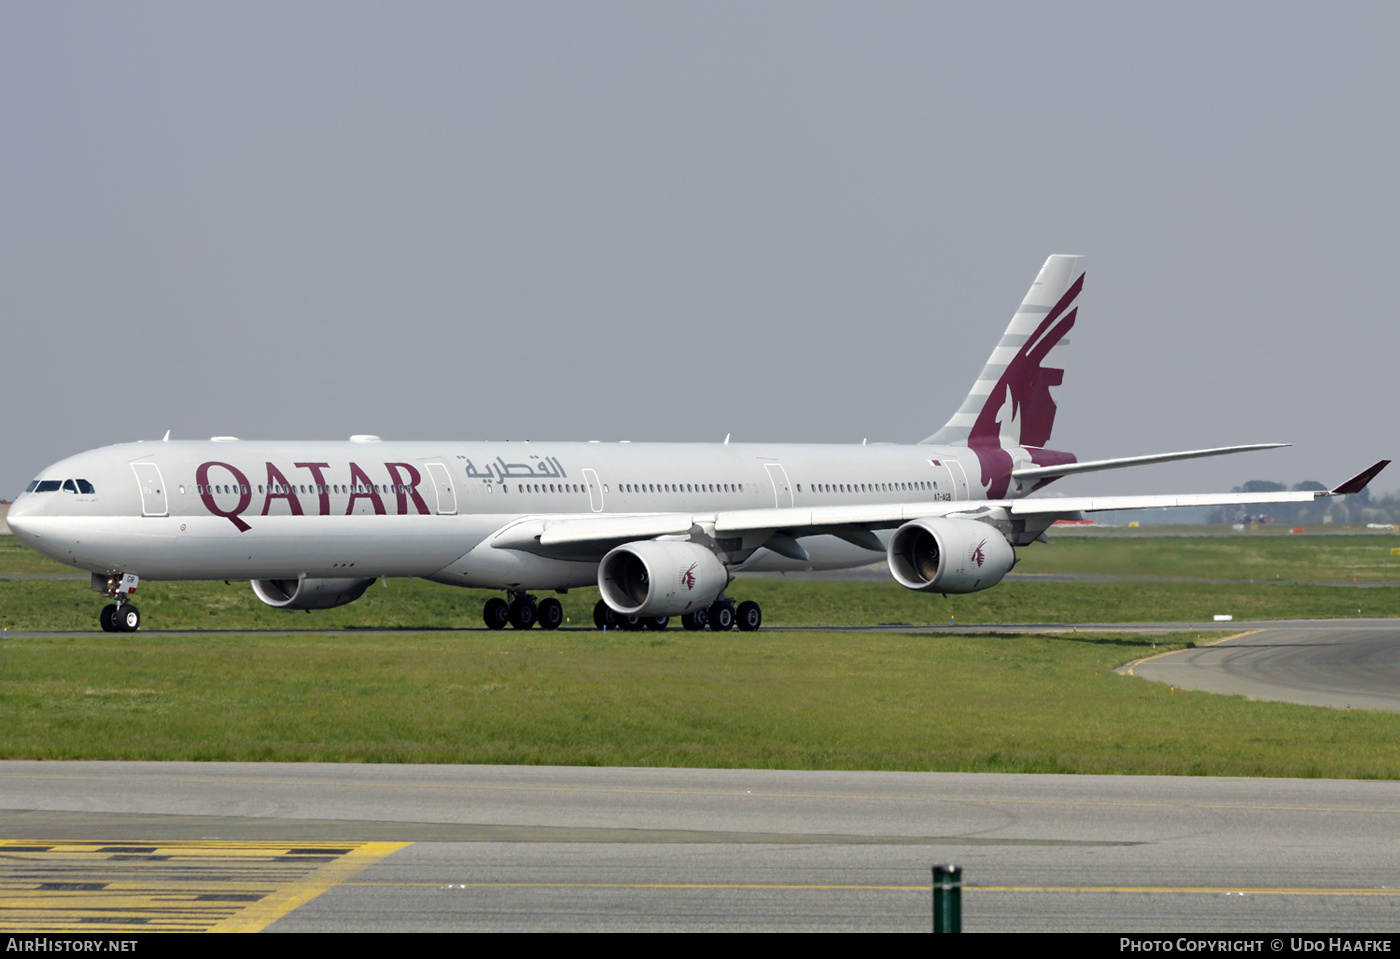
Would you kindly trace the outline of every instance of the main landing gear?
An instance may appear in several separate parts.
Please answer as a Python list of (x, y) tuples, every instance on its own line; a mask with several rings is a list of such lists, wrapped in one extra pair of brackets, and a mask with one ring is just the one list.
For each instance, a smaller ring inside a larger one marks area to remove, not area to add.
[(483, 616), (486, 626), (491, 629), (502, 629), (508, 624), (517, 629), (529, 629), (537, 623), (542, 629), (551, 630), (558, 628), (565, 621), (561, 601), (551, 597), (539, 602), (533, 595), (520, 591), (509, 591), (509, 601), (495, 596), (484, 605)]
[[(688, 631), (702, 630), (707, 626), (714, 631), (728, 631), (736, 626), (742, 631), (754, 631), (760, 629), (762, 618), (761, 608), (756, 602), (748, 601), (737, 604), (731, 599), (721, 597), (708, 607), (681, 615), (682, 626)], [(594, 607), (594, 621), (598, 629), (642, 629), (662, 630), (667, 628), (669, 617), (647, 618), (617, 614), (601, 600)]]
[(670, 616), (653, 617), (627, 616), (612, 610), (604, 601), (600, 600), (595, 604), (593, 616), (597, 629), (647, 630), (660, 631), (668, 628)]
[[(520, 591), (510, 591), (507, 599), (493, 597), (486, 602), (482, 617), (488, 629), (499, 630), (508, 625), (516, 629), (528, 629), (537, 624), (544, 630), (557, 629), (564, 622), (564, 612), (560, 601), (552, 597), (540, 601), (530, 594)], [(721, 597), (709, 606), (680, 616), (682, 626), (689, 631), (703, 630), (707, 626), (712, 630), (722, 632), (738, 627), (741, 631), (755, 631), (761, 627), (762, 615), (759, 603), (747, 601), (736, 604), (734, 600)], [(663, 631), (669, 627), (671, 616), (651, 617), (625, 616), (614, 611), (600, 599), (593, 609), (594, 624), (599, 630), (610, 629)]]

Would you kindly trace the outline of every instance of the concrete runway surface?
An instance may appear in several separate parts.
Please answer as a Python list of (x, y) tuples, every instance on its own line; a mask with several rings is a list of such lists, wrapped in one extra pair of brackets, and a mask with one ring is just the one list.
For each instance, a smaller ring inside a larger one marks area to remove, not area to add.
[(926, 931), (930, 926), (930, 866), (949, 861), (964, 867), (966, 931), (1261, 932), (1393, 932), (1400, 924), (1400, 786), (1394, 783), (1247, 779), (538, 767), (11, 761), (0, 765), (0, 928), (16, 931), (72, 925), (82, 929), (230, 928), (305, 931), (733, 930)]

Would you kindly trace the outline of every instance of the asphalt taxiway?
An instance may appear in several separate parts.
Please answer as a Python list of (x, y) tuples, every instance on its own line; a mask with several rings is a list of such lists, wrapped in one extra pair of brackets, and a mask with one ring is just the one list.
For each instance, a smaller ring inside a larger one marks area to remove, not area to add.
[[(1386, 932), (1400, 926), (1400, 787), (1393, 783), (1206, 778), (398, 765), (5, 762), (0, 771), (0, 927), (17, 930), (73, 923), (93, 933), (114, 920), (129, 928), (265, 928), (269, 931), (756, 930), (860, 931), (929, 929), (931, 865), (951, 861), (964, 869), (964, 926), (967, 931)], [(39, 903), (39, 920), (24, 918)]]
[(1186, 689), (1244, 696), (1251, 699), (1281, 701), (1343, 709), (1400, 711), (1400, 621), (1359, 619), (1239, 624), (1236, 635), (1132, 664), (1119, 671)]

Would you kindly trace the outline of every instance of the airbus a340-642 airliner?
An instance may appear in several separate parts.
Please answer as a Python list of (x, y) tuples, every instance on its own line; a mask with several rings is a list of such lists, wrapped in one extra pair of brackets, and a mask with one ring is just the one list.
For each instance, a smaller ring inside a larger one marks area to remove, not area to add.
[(1041, 539), (1053, 521), (1095, 511), (1195, 505), (1295, 502), (1359, 491), (1388, 463), (1384, 460), (1330, 491), (1061, 498), (1028, 497), (1059, 476), (1285, 445), (1260, 444), (1082, 462), (1048, 447), (1057, 408), (1051, 392), (1063, 382), (1063, 356), (1084, 282), (1079, 256), (1049, 257), (961, 406), (940, 430), (915, 445), (736, 444), (393, 442), (357, 435), (344, 442), (169, 441), (122, 444), (76, 455), (45, 469), (9, 509), (8, 523), (21, 540), (49, 557), (92, 573), (93, 590), (111, 597), (99, 620), (108, 631), (133, 631), (141, 621), (131, 598), (140, 580), (248, 579), (264, 604), (295, 611), (352, 603), (379, 577), (415, 576), (450, 585), (505, 591), (485, 604), (486, 626), (555, 629), (564, 620), (561, 603), (529, 592), (598, 585), (602, 595), (593, 612), (597, 626), (662, 628), (676, 615), (687, 629), (758, 629), (762, 616), (759, 605), (725, 596), (736, 572), (825, 570), (866, 565), (883, 555), (895, 580), (909, 589), (946, 594), (978, 591), (996, 585), (1018, 561), (1014, 549)]

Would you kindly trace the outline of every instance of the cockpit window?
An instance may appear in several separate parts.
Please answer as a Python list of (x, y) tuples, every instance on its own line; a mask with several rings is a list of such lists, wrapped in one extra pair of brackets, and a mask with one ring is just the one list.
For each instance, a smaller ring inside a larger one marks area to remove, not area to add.
[(61, 485), (61, 481), (55, 480), (45, 480), (39, 482), (34, 492), (50, 492), (59, 490)]
[(81, 478), (75, 480), (79, 492), (83, 494), (95, 494), (95, 488), (89, 481)]
[(35, 492), (40, 480), (33, 480), (27, 487), (25, 491), (28, 492)]
[(68, 492), (75, 494), (77, 493), (77, 487), (72, 479), (66, 479), (62, 486), (62, 490)]

